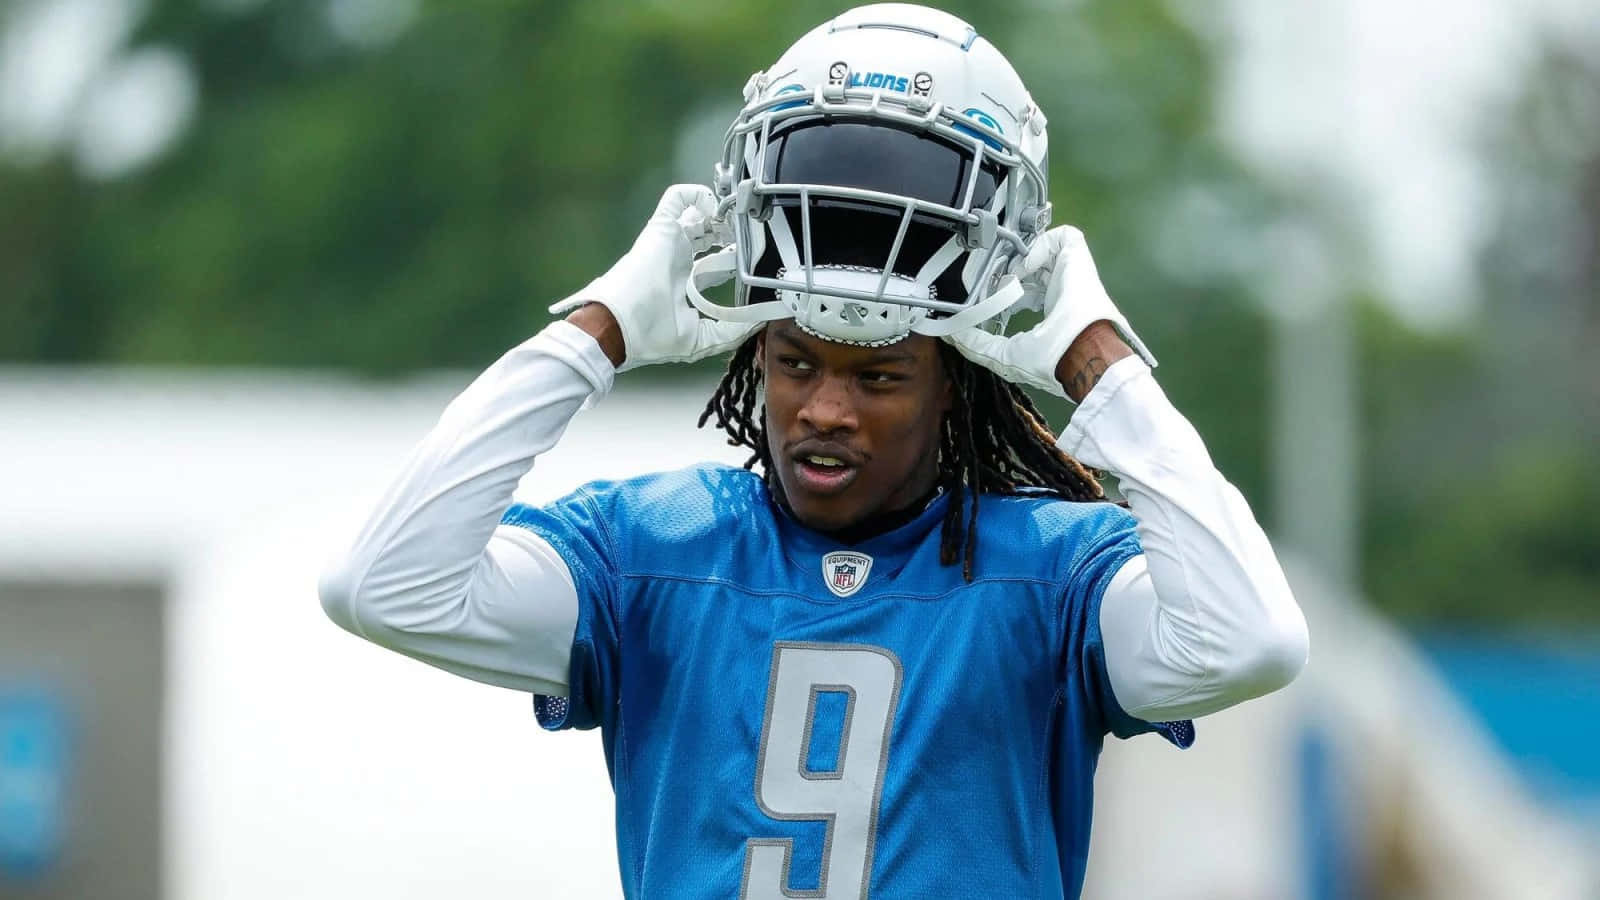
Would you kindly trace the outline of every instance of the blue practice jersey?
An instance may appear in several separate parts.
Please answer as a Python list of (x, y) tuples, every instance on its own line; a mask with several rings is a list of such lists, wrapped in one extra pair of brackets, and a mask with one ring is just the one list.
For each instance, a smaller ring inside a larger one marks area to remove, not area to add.
[(580, 600), (567, 698), (535, 698), (545, 728), (601, 728), (615, 794), (621, 881), (629, 898), (1053, 898), (1078, 896), (1084, 875), (1090, 829), (1093, 775), (1104, 735), (1158, 731), (1181, 747), (1193, 738), (1190, 723), (1151, 724), (1127, 716), (1112, 697), (1098, 627), (1100, 598), (1120, 565), (1141, 551), (1130, 514), (1110, 503), (1069, 503), (1042, 497), (982, 497), (974, 583), (938, 561), (945, 497), (897, 529), (848, 547), (800, 525), (774, 502), (759, 475), (711, 465), (624, 481), (593, 483), (546, 507), (515, 506), (504, 519), (548, 539), (571, 567)]

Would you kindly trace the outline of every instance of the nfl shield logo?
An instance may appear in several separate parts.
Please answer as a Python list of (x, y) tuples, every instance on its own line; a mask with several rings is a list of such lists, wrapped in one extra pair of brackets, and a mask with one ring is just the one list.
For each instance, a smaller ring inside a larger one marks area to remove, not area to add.
[(855, 582), (857, 567), (850, 563), (835, 563), (833, 584), (834, 588), (841, 591), (849, 589)]
[(840, 597), (847, 597), (858, 591), (865, 583), (873, 561), (871, 557), (863, 554), (847, 551), (836, 551), (826, 554), (822, 559), (822, 566), (825, 583), (833, 594)]

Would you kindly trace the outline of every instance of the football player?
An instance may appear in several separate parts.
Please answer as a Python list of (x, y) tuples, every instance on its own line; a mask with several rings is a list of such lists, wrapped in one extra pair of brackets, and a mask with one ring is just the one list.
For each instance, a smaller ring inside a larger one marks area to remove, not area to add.
[[(1094, 772), (1104, 736), (1155, 732), (1181, 747), (1194, 739), (1190, 720), (1287, 685), (1307, 659), (1306, 626), (1262, 529), (1152, 376), (1154, 360), (1103, 288), (1081, 233), (1048, 225), (1045, 119), (1002, 54), (962, 20), (924, 7), (888, 3), (851, 10), (813, 30), (749, 83), (711, 186), (671, 187), (631, 249), (606, 274), (551, 310), (566, 316), (508, 352), (451, 403), (320, 591), (328, 615), (361, 637), (466, 677), (533, 693), (538, 720), (549, 729), (601, 727), (615, 793), (619, 865), (630, 898), (1075, 897), (1083, 884)], [(541, 508), (513, 503), (513, 489), (584, 404), (601, 401), (619, 371), (734, 351), (705, 415), (753, 455), (744, 469), (710, 465), (586, 487)], [(1058, 441), (1021, 386), (1069, 397), (1080, 405)], [(1119, 475), (1127, 507), (1106, 500), (1094, 469)], [(1034, 327), (1008, 334), (1007, 319), (1020, 308), (1042, 313)], [(708, 300), (703, 288), (732, 279), (731, 303)]]

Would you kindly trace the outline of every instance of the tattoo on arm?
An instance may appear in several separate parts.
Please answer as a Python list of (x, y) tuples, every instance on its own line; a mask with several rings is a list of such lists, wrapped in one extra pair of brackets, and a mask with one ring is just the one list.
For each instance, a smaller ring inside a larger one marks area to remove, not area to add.
[(1075, 403), (1081, 403), (1102, 378), (1110, 367), (1125, 358), (1134, 355), (1134, 351), (1118, 334), (1110, 321), (1101, 320), (1092, 324), (1081, 333), (1057, 362), (1054, 374), (1066, 395)]
[(1083, 365), (1070, 377), (1067, 387), (1069, 396), (1076, 402), (1081, 402), (1101, 379), (1109, 367), (1108, 363), (1102, 357), (1094, 356), (1085, 361)]

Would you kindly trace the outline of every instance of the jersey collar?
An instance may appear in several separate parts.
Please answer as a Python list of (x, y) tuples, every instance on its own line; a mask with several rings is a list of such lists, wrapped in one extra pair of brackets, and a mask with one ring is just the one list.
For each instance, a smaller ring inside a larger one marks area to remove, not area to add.
[[(821, 578), (821, 559), (826, 554), (842, 550), (847, 550), (873, 557), (871, 580), (879, 584), (896, 575), (916, 548), (926, 542), (930, 532), (939, 529), (949, 503), (948, 494), (938, 490), (921, 510), (902, 524), (853, 543), (847, 543), (834, 535), (813, 530), (800, 523), (783, 503), (773, 499), (783, 552), (792, 563), (814, 577)], [(869, 584), (863, 589), (870, 592), (873, 585)]]

